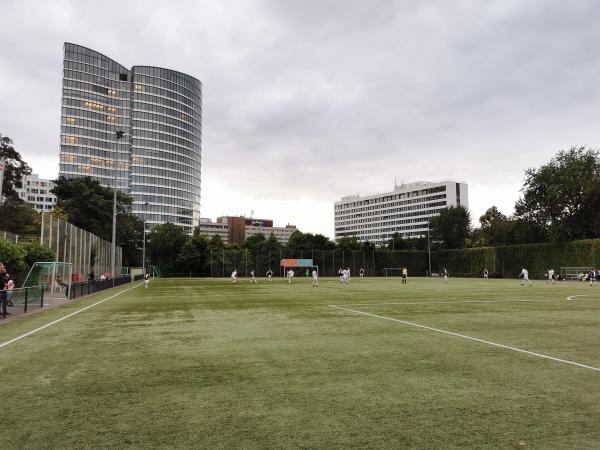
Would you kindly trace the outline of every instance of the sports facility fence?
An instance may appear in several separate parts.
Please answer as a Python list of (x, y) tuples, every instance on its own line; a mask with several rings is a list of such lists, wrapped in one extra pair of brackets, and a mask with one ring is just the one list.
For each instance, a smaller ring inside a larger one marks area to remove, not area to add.
[[(210, 253), (206, 276), (217, 277), (228, 277), (236, 268), (239, 276), (249, 276), (251, 270), (255, 270), (257, 276), (263, 277), (270, 268), (275, 276), (284, 276), (283, 270), (280, 266), (281, 259), (299, 259), (310, 258), (318, 268), (320, 276), (337, 276), (340, 268), (349, 268), (352, 274), (358, 276), (360, 269), (365, 269), (365, 276), (383, 276), (383, 269), (387, 267), (396, 267), (405, 266), (416, 275), (425, 275), (426, 267), (426, 258), (418, 251), (384, 251), (340, 250), (280, 251), (265, 252), (257, 251), (253, 252), (246, 249), (240, 250), (226, 250)], [(199, 273), (193, 267), (189, 273)], [(185, 272), (178, 276), (186, 276)]]
[[(276, 276), (284, 276), (279, 264), (282, 258), (312, 258), (321, 276), (337, 276), (340, 268), (350, 268), (352, 276), (358, 275), (361, 268), (365, 270), (365, 276), (385, 276), (385, 269), (407, 267), (409, 276), (424, 276), (428, 274), (429, 261), (428, 251), (403, 250), (395, 251), (376, 249), (371, 251), (355, 250), (331, 250), (277, 251), (267, 252), (242, 250), (224, 250), (210, 253), (206, 269), (192, 268), (187, 272), (181, 273), (177, 276), (195, 276), (228, 277), (235, 268), (240, 276), (248, 276), (252, 269), (261, 278), (270, 268)], [(446, 268), (451, 276), (462, 277), (482, 277), (483, 270), (487, 268), (491, 277), (506, 278), (515, 278), (523, 267), (528, 268), (531, 278), (544, 278), (545, 269), (554, 268), (557, 274), (560, 268), (565, 266), (588, 267), (600, 267), (600, 239), (568, 242), (563, 244), (557, 243), (525, 244), (510, 246), (431, 251), (431, 271), (434, 276)], [(166, 272), (165, 276), (172, 276)]]
[(19, 235), (9, 232), (0, 230), (0, 237), (8, 240), (15, 243), (19, 241)]
[[(111, 256), (112, 243), (101, 238), (76, 226), (49, 213), (42, 213), (39, 240), (40, 244), (49, 247), (54, 251), (56, 262), (71, 263), (73, 267), (72, 282), (78, 282), (87, 280), (93, 272), (95, 278), (103, 274), (107, 277), (112, 277)], [(115, 255), (115, 273), (120, 276), (122, 265), (122, 248), (117, 245)]]

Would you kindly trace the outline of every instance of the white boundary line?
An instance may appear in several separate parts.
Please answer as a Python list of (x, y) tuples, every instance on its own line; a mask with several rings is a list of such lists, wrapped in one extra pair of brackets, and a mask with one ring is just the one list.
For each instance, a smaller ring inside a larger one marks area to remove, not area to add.
[(595, 367), (575, 362), (538, 353), (510, 346), (489, 341), (449, 331), (423, 325), (398, 319), (388, 317), (333, 305), (328, 305), (329, 307), (368, 316), (391, 321), (427, 330), (449, 335), (493, 346), (526, 354), (554, 361), (600, 372), (600, 368)]
[(572, 295), (567, 297), (566, 296), (566, 300), (573, 300), (576, 298), (581, 297), (600, 296), (600, 291), (599, 293), (583, 294)]
[(107, 298), (87, 306), (83, 308), (51, 322), (47, 324), (12, 339), (6, 342), (0, 343), (0, 349), (22, 339), (35, 333), (51, 326), (73, 316), (93, 307), (104, 302), (116, 297), (119, 295), (137, 287), (141, 286), (143, 284), (139, 284), (126, 289), (121, 291)]
[(332, 307), (337, 306), (343, 307), (346, 306), (372, 306), (395, 305), (417, 305), (440, 304), (453, 304), (476, 303), (516, 303), (523, 302), (521, 303), (538, 302), (562, 302), (565, 300), (510, 300), (488, 301), (483, 300), (463, 301), (434, 301), (412, 302), (394, 302), (372, 303), (351, 304), (335, 305), (327, 305)]

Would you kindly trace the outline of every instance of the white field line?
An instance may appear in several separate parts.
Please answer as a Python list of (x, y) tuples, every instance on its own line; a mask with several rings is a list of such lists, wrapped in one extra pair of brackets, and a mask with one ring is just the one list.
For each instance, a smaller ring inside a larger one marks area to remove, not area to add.
[(600, 291), (599, 293), (583, 294), (579, 294), (566, 297), (566, 300), (573, 300), (576, 298), (583, 297), (596, 296), (600, 296)]
[(139, 284), (119, 292), (107, 298), (87, 306), (83, 308), (51, 322), (47, 324), (12, 339), (6, 342), (0, 343), (0, 349), (22, 339), (35, 333), (51, 326), (73, 316), (89, 309), (95, 306), (118, 296), (128, 291), (137, 287), (142, 286)]
[(356, 310), (333, 305), (328, 305), (329, 307), (367, 316), (391, 321), (423, 329), (457, 337), (464, 339), (473, 341), (500, 348), (514, 351), (561, 363), (575, 366), (600, 372), (600, 368), (595, 367), (547, 355), (526, 350), (473, 337), (449, 331), (423, 325), (411, 322)]
[(434, 301), (412, 302), (394, 302), (372, 303), (351, 304), (333, 305), (328, 305), (333, 307), (337, 306), (341, 307), (348, 306), (372, 306), (395, 305), (416, 305), (439, 304), (453, 304), (476, 303), (516, 303), (523, 302), (521, 303), (538, 302), (562, 302), (565, 300), (504, 300), (494, 301), (476, 300), (471, 301)]

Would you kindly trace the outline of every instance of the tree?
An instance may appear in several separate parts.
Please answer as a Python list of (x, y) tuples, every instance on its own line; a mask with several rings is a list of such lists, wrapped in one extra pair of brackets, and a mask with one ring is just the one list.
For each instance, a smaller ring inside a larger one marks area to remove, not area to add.
[(176, 268), (175, 263), (184, 245), (189, 239), (182, 228), (172, 223), (164, 223), (166, 224), (156, 225), (148, 237), (147, 249), (153, 262), (158, 264), (166, 273)]
[(345, 251), (360, 250), (362, 247), (360, 243), (356, 237), (343, 237), (337, 240), (337, 249)]
[(494, 246), (501, 245), (505, 245), (511, 242), (511, 234), (513, 230), (514, 222), (498, 210), (496, 206), (492, 206), (479, 218), (480, 226), (481, 224), (480, 234), (482, 244)]
[[(69, 222), (78, 227), (92, 233), (105, 240), (112, 241), (113, 190), (102, 186), (99, 182), (88, 177), (71, 179), (61, 177), (55, 181), (55, 186), (52, 191), (57, 197), (57, 208), (69, 217)], [(123, 248), (123, 266), (136, 265), (141, 262), (141, 255), (139, 250), (143, 237), (143, 221), (134, 215), (132, 211), (133, 198), (117, 191), (117, 224), (116, 243)]]
[(470, 234), (470, 213), (464, 206), (458, 205), (447, 208), (441, 211), (439, 215), (432, 218), (430, 227), (431, 229), (431, 238), (444, 248), (448, 249), (461, 248), (465, 247), (466, 240)]
[(22, 202), (14, 188), (22, 188), (22, 177), (31, 174), (31, 169), (25, 161), (23, 161), (21, 155), (17, 152), (13, 146), (13, 141), (8, 137), (0, 134), (0, 158), (6, 158), (2, 188), (2, 194), (7, 200), (11, 200), (15, 202)]
[(598, 150), (588, 149), (584, 147), (573, 147), (567, 151), (561, 151), (547, 164), (537, 169), (531, 168), (526, 170), (522, 196), (515, 205), (515, 216), (526, 223), (538, 225), (548, 229), (549, 237), (555, 241), (563, 241), (599, 237), (598, 212), (600, 185), (600, 160)]
[(175, 263), (175, 269), (179, 272), (202, 273), (206, 273), (207, 269), (207, 262), (209, 253), (209, 240), (204, 236), (195, 234), (192, 238), (186, 241), (183, 245)]
[(35, 234), (39, 236), (40, 218), (40, 214), (36, 212), (31, 204), (22, 201), (9, 198), (0, 206), (0, 230), (7, 231), (20, 235), (30, 235)]
[(244, 248), (248, 249), (251, 253), (255, 253), (258, 250), (262, 243), (266, 241), (266, 238), (264, 234), (260, 233), (249, 236), (244, 243)]
[(395, 232), (389, 242), (387, 246), (389, 250), (405, 250), (410, 248), (410, 243), (404, 239), (403, 238), (398, 232)]

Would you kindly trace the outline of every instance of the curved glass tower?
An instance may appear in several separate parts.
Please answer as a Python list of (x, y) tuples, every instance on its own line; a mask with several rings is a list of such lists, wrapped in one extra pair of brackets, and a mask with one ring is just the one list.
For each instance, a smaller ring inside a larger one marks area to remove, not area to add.
[(61, 128), (60, 175), (69, 178), (89, 176), (107, 187), (115, 187), (134, 198), (134, 213), (151, 224), (170, 222), (181, 225), (189, 234), (199, 222), (200, 212), (201, 138), (201, 82), (191, 76), (171, 70), (156, 67), (136, 66), (129, 70), (102, 54), (78, 45), (65, 42)]

